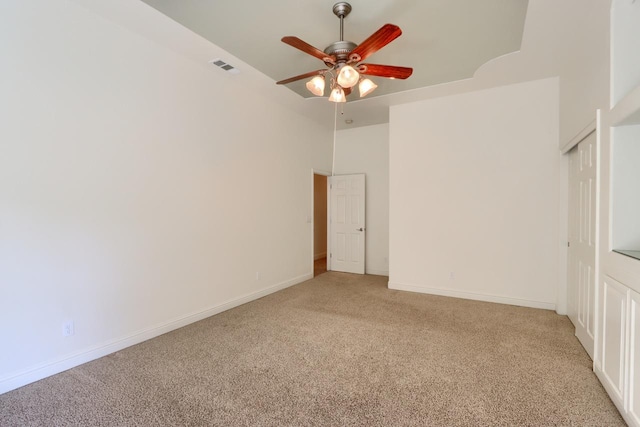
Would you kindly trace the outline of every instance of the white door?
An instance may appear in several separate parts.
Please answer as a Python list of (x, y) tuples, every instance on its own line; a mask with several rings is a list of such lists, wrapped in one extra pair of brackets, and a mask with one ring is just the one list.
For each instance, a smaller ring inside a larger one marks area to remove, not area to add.
[(365, 174), (360, 174), (333, 176), (329, 178), (330, 186), (330, 250), (328, 266), (331, 270), (336, 271), (364, 274), (365, 270)]
[(569, 317), (576, 328), (576, 335), (592, 359), (594, 350), (595, 293), (596, 274), (595, 270), (596, 260), (596, 178), (597, 160), (596, 133), (594, 132), (570, 151), (569, 190), (569, 237), (568, 260), (568, 293), (567, 297)]

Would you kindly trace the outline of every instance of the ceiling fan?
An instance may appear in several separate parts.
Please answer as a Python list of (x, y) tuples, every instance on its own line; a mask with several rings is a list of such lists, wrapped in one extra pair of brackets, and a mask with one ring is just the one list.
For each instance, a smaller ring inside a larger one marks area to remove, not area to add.
[(306, 84), (307, 89), (316, 96), (324, 96), (325, 79), (329, 74), (331, 94), (328, 101), (337, 102), (346, 102), (346, 96), (350, 94), (354, 86), (358, 84), (360, 97), (364, 97), (373, 91), (377, 86), (374, 82), (362, 76), (374, 76), (395, 79), (405, 79), (412, 75), (413, 68), (375, 64), (366, 64), (361, 62), (400, 36), (402, 32), (398, 26), (391, 24), (386, 24), (358, 45), (352, 42), (343, 40), (343, 28), (344, 18), (351, 12), (352, 8), (350, 4), (345, 2), (338, 2), (333, 7), (333, 12), (340, 20), (340, 40), (331, 44), (323, 52), (295, 36), (287, 36), (280, 39), (285, 43), (323, 61), (328, 68), (313, 71), (276, 82), (276, 84), (286, 84), (313, 76)]

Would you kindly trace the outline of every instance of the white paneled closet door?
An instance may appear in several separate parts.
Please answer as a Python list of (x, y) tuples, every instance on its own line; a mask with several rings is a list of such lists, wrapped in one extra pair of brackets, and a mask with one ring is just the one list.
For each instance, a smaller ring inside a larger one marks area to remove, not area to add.
[(576, 329), (576, 335), (592, 359), (594, 354), (596, 272), (596, 229), (597, 199), (596, 195), (597, 183), (597, 155), (596, 134), (594, 131), (570, 151), (569, 190), (569, 237), (568, 260), (568, 313)]

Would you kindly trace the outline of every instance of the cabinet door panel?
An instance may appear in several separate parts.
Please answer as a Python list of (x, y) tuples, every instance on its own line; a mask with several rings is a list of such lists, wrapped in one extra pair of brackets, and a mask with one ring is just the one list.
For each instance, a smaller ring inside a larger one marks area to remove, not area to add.
[(629, 346), (628, 371), (629, 389), (627, 407), (628, 415), (635, 421), (636, 425), (640, 425), (640, 360), (637, 359), (640, 358), (640, 294), (630, 290), (629, 321)]
[(611, 278), (607, 277), (604, 281), (604, 287), (602, 345), (602, 370), (609, 389), (615, 394), (611, 398), (623, 404), (624, 376), (625, 345), (626, 331), (626, 314), (628, 295), (628, 289)]

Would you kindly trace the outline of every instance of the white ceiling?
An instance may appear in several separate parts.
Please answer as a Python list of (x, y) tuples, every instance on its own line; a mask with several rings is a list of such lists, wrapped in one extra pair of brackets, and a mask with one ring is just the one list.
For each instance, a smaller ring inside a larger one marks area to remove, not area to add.
[[(609, 81), (607, 61), (602, 61), (609, 55), (609, 11), (611, 0), (504, 0), (424, 0), (418, 1), (400, 0), (396, 2), (377, 0), (351, 2), (354, 8), (347, 20), (354, 20), (360, 10), (369, 10), (368, 15), (392, 10), (392, 3), (420, 13), (395, 13), (402, 17), (379, 20), (399, 24), (405, 32), (402, 36), (371, 57), (371, 62), (378, 61), (380, 55), (411, 39), (405, 23), (411, 16), (421, 16), (419, 33), (431, 31), (427, 21), (426, 4), (435, 11), (442, 9), (458, 10), (481, 3), (481, 10), (500, 14), (515, 4), (521, 5), (522, 12), (517, 51), (501, 55), (480, 65), (465, 78), (456, 81), (453, 72), (446, 80), (455, 80), (445, 84), (435, 84), (383, 95), (352, 99), (341, 105), (334, 116), (334, 104), (320, 97), (304, 98), (285, 87), (276, 85), (274, 81), (319, 67), (320, 61), (280, 42), (282, 35), (296, 35), (317, 46), (316, 37), (306, 35), (313, 29), (309, 22), (319, 23), (321, 19), (306, 19), (301, 9), (323, 10), (329, 27), (338, 35), (339, 21), (330, 11), (334, 0), (312, 0), (288, 1), (288, 11), (281, 6), (275, 16), (261, 19), (259, 23), (273, 21), (262, 33), (239, 29), (249, 25), (259, 28), (254, 17), (264, 15), (262, 1), (250, 6), (248, 1), (224, 2), (220, 0), (182, 0), (164, 1), (188, 15), (200, 8), (220, 8), (221, 12), (211, 19), (219, 20), (238, 4), (252, 13), (235, 12), (227, 21), (237, 21), (233, 37), (227, 35), (222, 41), (212, 42), (149, 5), (152, 0), (72, 0), (84, 7), (129, 30), (200, 64), (218, 79), (226, 79), (229, 85), (287, 106), (299, 114), (312, 118), (320, 126), (331, 126), (338, 130), (389, 122), (391, 106), (545, 78), (559, 78), (560, 86), (561, 141), (569, 140), (586, 125), (584, 117), (592, 117), (594, 110), (608, 103), (608, 85), (593, 85), (593, 81)], [(250, 58), (240, 59), (241, 52), (233, 52), (222, 47), (225, 40), (250, 46), (258, 42), (270, 46), (264, 56), (278, 59), (283, 71), (272, 77)], [(454, 20), (443, 26), (447, 34), (433, 36), (433, 45), (445, 39), (468, 40), (481, 36), (468, 37), (469, 31)], [(207, 63), (214, 57), (226, 57), (241, 68), (241, 74), (233, 75)], [(414, 59), (425, 58), (427, 66), (437, 66), (443, 61), (425, 53), (414, 54)], [(297, 68), (288, 72), (280, 55), (291, 55)], [(416, 66), (416, 73), (407, 81), (412, 81), (420, 71), (416, 61), (409, 63), (398, 60), (391, 64)], [(382, 25), (366, 23), (375, 30), (367, 29), (357, 41), (366, 37)], [(308, 70), (297, 62), (307, 60), (312, 64)], [(273, 37), (265, 37), (265, 30), (274, 33)], [(351, 29), (347, 23), (346, 35), (349, 39)], [(394, 89), (399, 80), (388, 82)], [(354, 119), (352, 124), (345, 123), (346, 119)]]
[[(365, 62), (413, 67), (414, 74), (407, 80), (391, 80), (377, 77), (372, 78), (380, 86), (363, 101), (381, 96), (463, 79), (470, 78), (481, 65), (494, 58), (520, 49), (528, 0), (350, 0), (353, 10), (345, 20), (344, 39), (360, 43), (385, 23), (397, 24), (403, 30), (402, 36), (374, 54)], [(296, 36), (321, 50), (339, 38), (339, 20), (332, 12), (333, 0), (282, 0), (275, 2), (251, 0), (217, 1), (191, 0), (141, 0), (235, 56), (276, 81), (325, 67), (321, 61), (281, 42), (282, 36)], [(305, 79), (286, 86), (303, 97), (314, 97), (304, 88)], [(349, 101), (358, 99), (356, 91), (349, 97)], [(378, 113), (388, 114), (383, 106)]]

